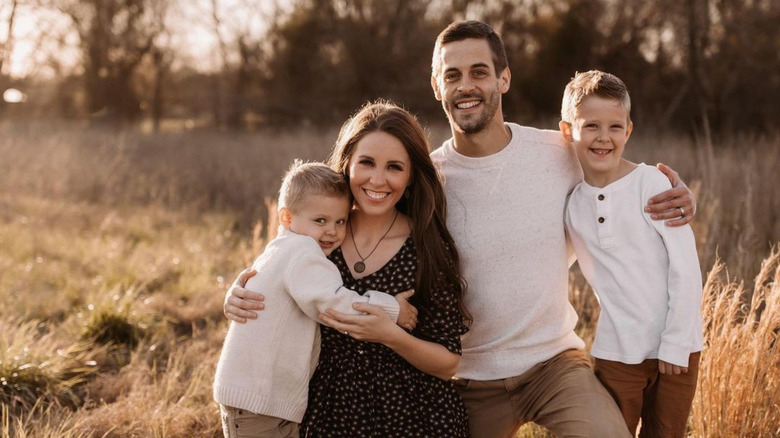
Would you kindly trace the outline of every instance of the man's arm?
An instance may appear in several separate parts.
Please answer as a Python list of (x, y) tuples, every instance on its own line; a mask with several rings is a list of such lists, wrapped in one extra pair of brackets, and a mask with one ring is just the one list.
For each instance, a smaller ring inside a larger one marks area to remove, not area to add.
[(693, 194), (684, 182), (680, 179), (679, 174), (670, 167), (662, 163), (658, 163), (657, 168), (668, 177), (672, 185), (672, 188), (657, 195), (648, 200), (645, 210), (653, 220), (666, 220), (665, 225), (675, 227), (685, 225), (692, 221), (696, 211), (696, 201)]

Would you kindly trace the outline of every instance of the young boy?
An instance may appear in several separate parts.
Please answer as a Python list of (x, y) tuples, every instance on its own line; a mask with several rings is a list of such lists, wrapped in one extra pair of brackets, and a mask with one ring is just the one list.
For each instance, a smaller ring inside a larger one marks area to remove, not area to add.
[(363, 296), (344, 287), (338, 269), (325, 257), (342, 243), (351, 206), (350, 188), (343, 176), (321, 163), (302, 164), (297, 159), (285, 176), (280, 191), (278, 209), (281, 224), (278, 236), (269, 243), (252, 266), (258, 273), (248, 281), (246, 288), (264, 291), (266, 303), (275, 310), (245, 324), (231, 323), (216, 370), (213, 395), (221, 407), (224, 437), (248, 436), (259, 437), (298, 437), (298, 427), (307, 405), (308, 382), (318, 358), (319, 344), (318, 314), (329, 308), (345, 313), (358, 314), (352, 307), (353, 303), (364, 302), (382, 307), (394, 321), (399, 319), (399, 303), (393, 296), (371, 290)]
[(576, 74), (566, 87), (562, 105), (562, 120), (559, 125), (562, 135), (572, 143), (584, 173), (584, 181), (574, 188), (568, 200), (565, 220), (582, 272), (597, 294), (601, 309), (593, 351), (596, 374), (614, 397), (633, 435), (641, 418), (641, 437), (683, 437), (696, 386), (700, 353), (702, 348), (701, 297), (701, 276), (694, 237), (690, 226), (670, 227), (652, 219), (642, 210), (649, 198), (671, 187), (668, 178), (654, 167), (628, 162), (622, 155), (633, 128), (630, 116), (630, 99), (624, 83), (614, 75), (597, 71)]

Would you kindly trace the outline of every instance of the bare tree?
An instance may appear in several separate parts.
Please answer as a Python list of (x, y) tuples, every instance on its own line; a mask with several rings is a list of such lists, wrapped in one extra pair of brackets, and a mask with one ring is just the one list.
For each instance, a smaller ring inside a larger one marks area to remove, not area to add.
[(163, 88), (174, 57), (174, 53), (159, 46), (155, 46), (151, 52), (151, 59), (153, 72), (152, 85), (152, 93), (150, 97), (151, 103), (151, 113), (153, 132), (159, 132), (162, 120), (164, 115), (165, 103)]
[(419, 111), (427, 108), (429, 113), (439, 114), (436, 102), (430, 98), (430, 56), (439, 25), (428, 20), (427, 13), (433, 1), (371, 0), (348, 2), (333, 0), (297, 0), (292, 12), (281, 17), (274, 27), (268, 52), (267, 74), (263, 81), (266, 105), (263, 113), (268, 124), (311, 122), (320, 126), (342, 120), (364, 101), (381, 97), (390, 98)]
[(703, 48), (707, 46), (707, 41), (709, 21), (709, 0), (687, 0), (686, 5), (688, 21), (688, 75), (691, 85), (690, 92), (706, 132), (709, 132), (707, 110), (709, 99), (704, 72)]
[[(229, 68), (227, 43), (222, 28), (223, 26), (220, 11), (220, 4), (219, 0), (210, 0), (213, 31), (217, 41), (219, 57), (221, 63), (220, 70), (225, 73)], [(216, 74), (212, 76), (212, 114), (215, 126), (220, 127), (223, 125), (224, 121), (223, 109), (225, 105), (223, 94), (223, 87), (220, 74)]]
[(49, 0), (48, 4), (66, 14), (71, 20), (79, 36), (83, 54), (84, 80), (89, 113), (110, 120), (126, 120), (136, 118), (140, 113), (139, 99), (133, 85), (133, 76), (137, 68), (146, 55), (150, 53), (154, 47), (156, 37), (162, 32), (164, 24), (161, 20), (159, 10), (166, 7), (166, 2), (158, 0)]
[(220, 72), (212, 76), (213, 100), (212, 113), (216, 125), (236, 129), (244, 126), (244, 117), (251, 106), (249, 97), (252, 84), (258, 82), (265, 59), (265, 48), (268, 44), (267, 38), (273, 38), (270, 34), (259, 31), (260, 23), (271, 26), (276, 22), (280, 9), (276, 1), (262, 0), (246, 0), (239, 10), (227, 10), (219, 0), (210, 0), (211, 26), (217, 43), (220, 66)]
[(4, 69), (8, 64), (12, 52), (14, 31), (14, 24), (17, 8), (19, 4), (19, 0), (12, 0), (10, 7), (10, 11), (8, 19), (6, 38), (0, 45), (0, 114), (2, 113), (6, 105), (3, 95), (7, 81)]
[(10, 9), (6, 30), (6, 39), (0, 45), (0, 78), (2, 78), (4, 74), (4, 67), (10, 58), (13, 46), (14, 25), (17, 9), (19, 5), (19, 0), (11, 0)]

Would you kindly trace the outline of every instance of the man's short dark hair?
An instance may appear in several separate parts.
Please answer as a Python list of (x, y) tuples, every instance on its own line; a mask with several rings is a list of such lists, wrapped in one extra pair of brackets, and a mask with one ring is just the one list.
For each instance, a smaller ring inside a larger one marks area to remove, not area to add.
[(495, 72), (498, 77), (508, 66), (508, 62), (504, 44), (501, 36), (496, 33), (488, 24), (474, 20), (453, 22), (448, 26), (438, 35), (433, 53), (432, 62), (432, 76), (437, 77), (440, 72), (441, 64), (441, 51), (443, 46), (448, 43), (469, 39), (486, 39), (491, 50)]

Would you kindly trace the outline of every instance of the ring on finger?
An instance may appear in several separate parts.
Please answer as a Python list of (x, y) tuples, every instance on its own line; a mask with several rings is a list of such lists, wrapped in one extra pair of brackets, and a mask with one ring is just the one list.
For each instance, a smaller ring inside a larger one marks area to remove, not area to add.
[(343, 333), (343, 334), (348, 335), (349, 335), (349, 331), (346, 331), (346, 329)]
[(681, 216), (681, 217), (685, 217), (685, 212), (684, 207), (680, 206), (682, 207), (679, 207), (680, 212)]

